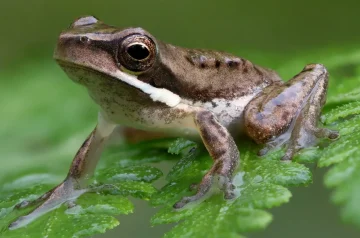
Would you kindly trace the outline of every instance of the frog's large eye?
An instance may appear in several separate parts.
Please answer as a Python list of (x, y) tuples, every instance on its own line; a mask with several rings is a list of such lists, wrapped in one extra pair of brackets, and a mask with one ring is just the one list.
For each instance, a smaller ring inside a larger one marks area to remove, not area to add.
[(128, 45), (126, 49), (126, 53), (135, 60), (140, 60), (138, 61), (145, 60), (150, 55), (150, 51), (148, 47), (145, 44), (137, 42), (138, 43), (133, 43)]
[(125, 68), (126, 70), (138, 73), (145, 71), (150, 68), (153, 64), (155, 60), (156, 54), (156, 45), (152, 39), (144, 35), (130, 35), (123, 40), (120, 46), (118, 53), (118, 60), (121, 66)]

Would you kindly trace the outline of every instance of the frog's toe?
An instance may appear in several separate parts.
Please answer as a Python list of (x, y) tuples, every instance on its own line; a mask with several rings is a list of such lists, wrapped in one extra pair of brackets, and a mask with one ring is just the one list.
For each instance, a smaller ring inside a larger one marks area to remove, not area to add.
[(14, 209), (21, 209), (31, 206), (36, 203), (37, 200), (32, 200), (34, 201), (29, 200), (25, 200), (19, 203), (14, 206)]
[(259, 156), (263, 156), (267, 154), (271, 149), (271, 147), (267, 145), (266, 144), (263, 148), (258, 151), (257, 155)]
[(19, 203), (14, 206), (14, 209), (21, 209), (37, 205), (47, 200), (53, 192), (56, 189), (52, 189), (41, 196), (34, 200), (25, 200)]
[(191, 196), (189, 197), (183, 197), (180, 201), (176, 202), (173, 206), (174, 209), (180, 209), (182, 208), (187, 204), (191, 202), (196, 200), (195, 197), (196, 196)]
[[(180, 209), (192, 202), (199, 201), (206, 199), (212, 192), (210, 192), (211, 189), (213, 185), (219, 186), (218, 187), (224, 194), (224, 198), (228, 200), (231, 199), (235, 198), (235, 194), (234, 192), (235, 186), (233, 185), (231, 177), (224, 175), (220, 174), (216, 172), (215, 173), (210, 171), (208, 174), (206, 174), (200, 184), (196, 185), (195, 186), (197, 190), (196, 194), (192, 196), (184, 197), (172, 206), (176, 209)], [(218, 179), (217, 183), (213, 183), (216, 177)], [(194, 190), (194, 184), (190, 187)]]
[(194, 191), (198, 189), (199, 185), (200, 184), (194, 183), (190, 185), (189, 188), (190, 191)]
[(220, 175), (219, 178), (219, 185), (220, 189), (224, 192), (224, 198), (227, 199), (232, 199), (236, 196), (235, 195), (234, 191), (235, 187), (232, 182), (232, 179), (226, 176)]
[(172, 206), (176, 209), (178, 209), (182, 208), (189, 203), (201, 200), (208, 194), (213, 183), (213, 177), (211, 173), (207, 173), (203, 178), (200, 184), (197, 185), (197, 190), (196, 194), (192, 196), (184, 197)]
[(296, 149), (290, 147), (289, 149), (288, 147), (285, 153), (281, 159), (281, 161), (291, 161), (297, 151), (298, 150), (294, 150)]
[(319, 138), (327, 138), (331, 140), (335, 140), (339, 138), (340, 135), (338, 131), (333, 130), (326, 128), (316, 128), (313, 132), (316, 137)]
[(78, 205), (76, 204), (75, 200), (70, 200), (66, 202), (66, 205), (68, 209), (72, 208)]
[(205, 197), (206, 193), (199, 192), (192, 196), (184, 197), (177, 202), (173, 205), (173, 208), (177, 209), (181, 209), (182, 208), (188, 204), (193, 202), (202, 200)]
[(295, 154), (302, 149), (316, 144), (316, 139), (327, 138), (331, 140), (335, 140), (339, 138), (339, 132), (337, 131), (326, 128), (320, 128), (312, 126), (308, 124), (303, 125), (297, 129), (292, 132), (290, 137), (286, 144), (287, 145), (285, 154), (281, 160), (286, 161), (292, 160)]
[(341, 134), (337, 131), (330, 131), (332, 132), (328, 135), (328, 139), (332, 140), (336, 140), (339, 139), (340, 135)]
[(258, 151), (257, 155), (259, 156), (263, 156), (267, 154), (270, 151), (274, 149), (279, 148), (285, 144), (287, 143), (288, 138), (285, 137), (287, 136), (282, 135), (281, 136), (274, 138), (264, 144), (263, 148)]

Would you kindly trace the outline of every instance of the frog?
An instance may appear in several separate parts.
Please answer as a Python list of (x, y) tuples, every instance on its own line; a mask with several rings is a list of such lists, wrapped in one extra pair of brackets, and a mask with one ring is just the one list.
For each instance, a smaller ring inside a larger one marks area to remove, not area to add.
[(85, 16), (75, 20), (70, 27), (60, 34), (54, 54), (54, 58), (72, 81), (85, 87), (91, 98), (99, 106), (98, 123), (80, 147), (73, 160), (69, 171), (64, 181), (34, 201), (24, 201), (16, 206), (20, 208), (35, 204), (40, 204), (32, 211), (11, 224), (11, 228), (37, 213), (41, 213), (56, 205), (86, 192), (87, 182), (93, 174), (102, 152), (115, 130), (124, 127), (151, 133), (161, 133), (202, 142), (213, 161), (213, 165), (197, 185), (193, 195), (184, 197), (174, 204), (174, 209), (182, 209), (191, 203), (204, 199), (214, 185), (223, 193), (224, 199), (230, 200), (235, 198), (233, 179), (234, 173), (239, 164), (240, 154), (235, 139), (244, 135), (247, 139), (264, 146), (259, 152), (260, 157), (275, 148), (285, 147), (285, 152), (281, 160), (290, 161), (301, 149), (314, 145), (319, 138), (337, 139), (339, 135), (338, 131), (319, 126), (319, 118), (326, 99), (329, 77), (329, 73), (324, 65), (316, 63), (307, 64), (301, 71), (288, 81), (283, 81), (275, 71), (255, 64), (246, 59), (223, 51), (184, 48), (160, 41), (142, 28), (120, 28), (108, 25), (93, 16)]

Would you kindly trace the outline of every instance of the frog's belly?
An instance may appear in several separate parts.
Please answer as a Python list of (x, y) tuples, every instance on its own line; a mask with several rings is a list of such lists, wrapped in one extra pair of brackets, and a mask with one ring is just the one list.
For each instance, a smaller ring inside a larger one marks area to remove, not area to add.
[(193, 138), (198, 138), (198, 133), (193, 118), (193, 111), (191, 110), (185, 105), (173, 108), (170, 108), (162, 105), (155, 107), (145, 107), (136, 103), (127, 102), (126, 105), (112, 104), (107, 107), (102, 107), (101, 113), (103, 114), (106, 119), (123, 126), (130, 127), (142, 130), (148, 131), (163, 132), (177, 136)]
[(233, 99), (235, 100), (215, 99), (210, 102), (202, 103), (191, 103), (183, 101), (175, 107), (171, 108), (161, 103), (139, 103), (134, 101), (122, 100), (122, 98), (93, 98), (101, 107), (104, 117), (117, 124), (142, 130), (163, 132), (177, 136), (192, 138), (198, 138), (199, 136), (197, 128), (194, 121), (194, 116), (198, 110), (208, 110), (213, 112), (221, 124), (225, 126), (235, 136), (242, 133), (244, 126), (244, 110), (246, 106), (256, 94)]

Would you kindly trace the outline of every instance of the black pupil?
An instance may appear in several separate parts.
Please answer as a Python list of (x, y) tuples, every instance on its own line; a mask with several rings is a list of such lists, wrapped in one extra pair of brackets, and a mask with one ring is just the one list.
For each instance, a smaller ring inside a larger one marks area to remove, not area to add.
[(141, 44), (136, 44), (129, 46), (127, 49), (127, 53), (133, 58), (137, 60), (142, 60), (148, 57), (150, 53), (147, 47)]

